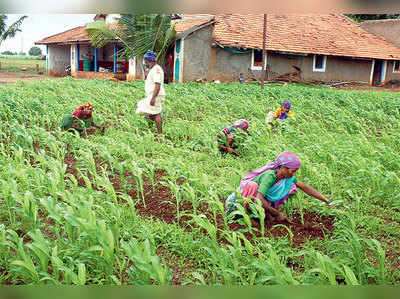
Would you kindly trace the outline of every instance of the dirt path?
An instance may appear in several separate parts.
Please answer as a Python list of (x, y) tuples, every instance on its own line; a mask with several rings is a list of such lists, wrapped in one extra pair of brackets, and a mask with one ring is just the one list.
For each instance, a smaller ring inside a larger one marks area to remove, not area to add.
[(380, 86), (361, 85), (351, 84), (347, 84), (343, 85), (333, 86), (333, 88), (338, 89), (352, 90), (371, 91), (381, 91), (396, 92), (400, 92), (400, 86), (396, 85)]
[(5, 85), (5, 84), (14, 83), (21, 80), (24, 81), (29, 81), (43, 79), (56, 79), (56, 77), (53, 77), (45, 75), (41, 75), (33, 73), (19, 73), (15, 72), (3, 71), (0, 70), (0, 84)]

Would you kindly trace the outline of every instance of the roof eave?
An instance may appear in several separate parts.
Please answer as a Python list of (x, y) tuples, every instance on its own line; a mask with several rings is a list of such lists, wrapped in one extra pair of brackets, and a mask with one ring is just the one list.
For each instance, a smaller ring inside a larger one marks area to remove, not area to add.
[[(72, 40), (70, 41), (49, 42), (42, 42), (44, 41), (35, 42), (35, 45), (64, 45), (77, 44), (90, 43), (91, 45), (91, 40)], [(121, 42), (119, 41), (121, 40), (111, 40), (106, 44), (111, 43)]]
[[(356, 59), (366, 59), (370, 60), (374, 59), (391, 60), (400, 60), (400, 56), (399, 54), (399, 58), (393, 57), (382, 56), (374, 55), (367, 56), (361, 55), (363, 56), (346, 55), (342, 53), (338, 53), (312, 52), (298, 52), (290, 50), (283, 49), (279, 49), (267, 47), (266, 50), (268, 51), (272, 51), (284, 54), (303, 55), (324, 55), (328, 56), (345, 57)], [(237, 44), (233, 44), (221, 42), (217, 42), (215, 43), (222, 46), (226, 46), (234, 48), (240, 48), (251, 49), (262, 50), (261, 48), (248, 46)]]
[(194, 26), (187, 30), (183, 32), (179, 33), (176, 34), (176, 39), (186, 38), (189, 35), (194, 32), (199, 30), (203, 28), (211, 25), (215, 23), (216, 21), (214, 19), (210, 20), (210, 21), (199, 26)]

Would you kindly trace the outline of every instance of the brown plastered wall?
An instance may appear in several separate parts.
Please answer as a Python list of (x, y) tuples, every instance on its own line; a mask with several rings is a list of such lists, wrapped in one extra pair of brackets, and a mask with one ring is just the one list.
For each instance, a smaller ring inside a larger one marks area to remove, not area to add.
[(183, 69), (183, 74), (181, 74), (184, 82), (193, 81), (200, 79), (208, 79), (212, 75), (210, 71), (211, 52), (212, 36), (211, 30), (211, 26), (207, 26), (185, 37), (184, 41), (183, 56), (184, 54)]
[[(295, 71), (292, 65), (298, 66), (301, 70), (301, 79), (307, 81), (354, 81), (369, 82), (372, 64), (372, 60), (363, 60), (341, 57), (328, 56), (327, 59), (325, 72), (313, 72), (313, 54), (304, 57), (290, 58), (286, 55), (268, 51), (267, 56), (267, 63), (269, 71), (268, 76), (268, 80), (276, 76)], [(252, 76), (248, 69), (250, 68), (252, 56), (251, 52), (244, 54), (237, 54), (229, 52), (217, 47), (216, 64), (216, 70), (215, 79), (222, 81), (237, 81), (240, 73), (243, 73), (245, 78), (249, 79)], [(259, 78), (262, 71), (252, 70), (252, 74)]]
[[(290, 66), (295, 65), (301, 69), (301, 79), (307, 81), (354, 81), (369, 82), (371, 72), (372, 60), (365, 60), (333, 56), (327, 56), (326, 67), (325, 72), (313, 72), (313, 54), (309, 54), (308, 56), (295, 58), (292, 59), (285, 55), (268, 52), (267, 64), (268, 64), (271, 71), (280, 74), (284, 74), (295, 70)], [(273, 76), (273, 72), (269, 77)]]
[(396, 80), (400, 80), (400, 72), (393, 72), (393, 67), (394, 61), (388, 61), (387, 63), (387, 67), (386, 76), (384, 81)]
[[(215, 79), (224, 82), (228, 82), (237, 81), (240, 73), (243, 73), (245, 78), (250, 79), (251, 75), (248, 71), (251, 65), (252, 53), (238, 54), (232, 53), (219, 47), (215, 48), (216, 54), (216, 62)], [(258, 71), (253, 71), (254, 74), (258, 76), (260, 72)]]

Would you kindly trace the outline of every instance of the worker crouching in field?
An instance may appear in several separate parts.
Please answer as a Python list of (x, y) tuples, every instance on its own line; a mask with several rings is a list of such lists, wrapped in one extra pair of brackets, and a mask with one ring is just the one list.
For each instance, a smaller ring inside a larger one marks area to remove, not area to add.
[(235, 122), (232, 126), (227, 127), (222, 130), (220, 135), (217, 135), (218, 149), (223, 153), (229, 153), (238, 156), (237, 150), (241, 144), (248, 133), (248, 129), (249, 125), (248, 121), (244, 120), (245, 119), (240, 119)]
[(104, 133), (105, 126), (101, 127), (94, 123), (92, 115), (93, 111), (93, 105), (89, 102), (85, 104), (80, 106), (79, 106), (73, 114), (69, 114), (64, 116), (61, 126), (61, 129), (71, 131), (75, 130), (80, 133), (84, 133), (88, 130), (91, 131), (90, 128), (95, 128), (99, 129)]
[[(277, 222), (290, 222), (283, 214), (276, 209), (287, 200), (292, 195), (297, 193), (297, 187), (309, 195), (328, 204), (332, 203), (314, 189), (298, 180), (295, 176), (296, 171), (300, 168), (300, 160), (295, 154), (288, 152), (282, 152), (274, 161), (261, 168), (248, 172), (244, 178), (240, 181), (240, 190), (243, 198), (248, 198), (255, 201), (255, 197), (259, 199), (267, 215), (273, 216)], [(236, 210), (237, 199), (234, 192), (226, 199), (227, 216)], [(245, 207), (249, 210), (249, 206), (246, 202)]]
[(295, 120), (295, 116), (293, 112), (291, 111), (290, 110), (291, 106), (291, 102), (289, 101), (284, 101), (280, 107), (276, 109), (275, 113), (272, 111), (269, 112), (266, 117), (266, 122), (272, 126), (274, 126), (278, 124), (280, 125), (285, 126), (289, 120)]

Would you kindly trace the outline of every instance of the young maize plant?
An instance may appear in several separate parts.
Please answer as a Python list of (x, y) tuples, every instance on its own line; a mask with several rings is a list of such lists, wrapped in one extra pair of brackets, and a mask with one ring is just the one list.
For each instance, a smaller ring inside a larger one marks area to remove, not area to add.
[[(346, 90), (296, 84), (267, 84), (262, 91), (257, 84), (224, 83), (220, 84), (176, 83), (165, 84), (167, 97), (164, 106), (163, 134), (157, 136), (154, 124), (135, 114), (137, 102), (144, 97), (144, 81), (114, 83), (103, 80), (77, 80), (70, 77), (0, 86), (0, 284), (106, 285), (117, 284), (167, 284), (171, 283), (245, 285), (325, 284), (334, 285), (398, 284), (400, 280), (397, 257), (400, 253), (398, 225), (400, 214), (399, 192), (400, 164), (399, 160), (400, 98), (399, 93)], [(225, 217), (224, 199), (236, 189), (245, 173), (271, 162), (282, 150), (297, 153), (303, 163), (295, 177), (316, 189), (335, 204), (333, 209), (301, 192), (278, 208), (297, 226), (271, 225), (258, 200), (242, 199), (239, 191), (236, 210)], [(63, 117), (88, 101), (94, 104), (93, 118), (96, 123), (109, 125), (103, 133), (98, 131), (83, 137), (59, 129)], [(249, 121), (249, 135), (238, 134), (239, 157), (220, 154), (216, 138), (221, 129), (242, 118)], [(279, 107), (286, 100), (290, 100), (297, 120), (272, 130), (264, 122), (266, 113)], [(160, 200), (161, 206), (149, 205), (149, 198)], [(303, 231), (300, 226), (309, 224), (313, 229)]]
[(162, 265), (159, 257), (155, 253), (155, 251), (148, 240), (143, 241), (145, 242), (140, 242), (133, 237), (129, 242), (122, 241), (121, 246), (125, 252), (126, 256), (133, 264), (129, 269), (128, 272), (132, 283), (140, 285), (145, 284), (150, 284), (152, 279), (156, 282), (161, 285), (167, 285), (172, 278), (172, 274), (170, 270), (166, 267)]

